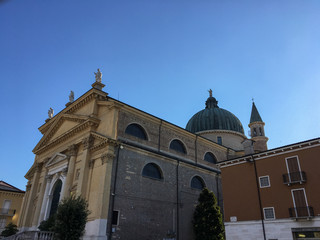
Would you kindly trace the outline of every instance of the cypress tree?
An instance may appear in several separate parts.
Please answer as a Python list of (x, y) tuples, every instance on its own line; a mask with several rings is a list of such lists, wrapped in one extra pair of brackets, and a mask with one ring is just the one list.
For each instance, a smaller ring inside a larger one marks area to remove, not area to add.
[(224, 227), (221, 213), (220, 208), (217, 204), (216, 198), (212, 192), (205, 188), (204, 188), (201, 193), (198, 200), (198, 204), (196, 207), (193, 218), (193, 227), (195, 236), (195, 240), (224, 240)]

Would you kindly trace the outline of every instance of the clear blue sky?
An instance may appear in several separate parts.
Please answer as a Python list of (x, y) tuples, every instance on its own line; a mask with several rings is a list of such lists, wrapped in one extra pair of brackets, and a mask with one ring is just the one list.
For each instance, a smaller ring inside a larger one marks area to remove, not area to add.
[(25, 190), (26, 182), (24, 176), (34, 161), (32, 150), (42, 136), (38, 129), (47, 117), (47, 112), (50, 106), (58, 113), (68, 101), (69, 91), (74, 90), (76, 99), (89, 89), (94, 80), (94, 72), (99, 67), (102, 71), (105, 90), (113, 97), (179, 126), (184, 127), (193, 114), (204, 108), (208, 94), (207, 90), (212, 88), (214, 97), (219, 101), (219, 106), (232, 112), (241, 120), (247, 134), (253, 97), (262, 118), (266, 122), (265, 131), (269, 138), (268, 147), (273, 148), (313, 138), (320, 136), (319, 86), (320, 82), (320, 0), (270, 0), (266, 1), (226, 0), (128, 0), (118, 1), (104, 0), (98, 1), (0, 0), (0, 67), (1, 85), (0, 89), (1, 115), (1, 158), (0, 179)]

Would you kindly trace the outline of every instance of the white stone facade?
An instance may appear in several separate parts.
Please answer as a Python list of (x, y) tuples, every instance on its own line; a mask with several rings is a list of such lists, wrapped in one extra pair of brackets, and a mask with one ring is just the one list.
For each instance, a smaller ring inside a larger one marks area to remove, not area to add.
[[(304, 219), (302, 220), (285, 219), (267, 220), (264, 221), (266, 236), (266, 240), (293, 240), (293, 236), (292, 231), (293, 228), (320, 228), (320, 217), (316, 217), (309, 220)], [(250, 239), (259, 240), (264, 240), (261, 220), (259, 221), (252, 221), (230, 222), (226, 222), (225, 225), (226, 236), (226, 240), (246, 240)]]

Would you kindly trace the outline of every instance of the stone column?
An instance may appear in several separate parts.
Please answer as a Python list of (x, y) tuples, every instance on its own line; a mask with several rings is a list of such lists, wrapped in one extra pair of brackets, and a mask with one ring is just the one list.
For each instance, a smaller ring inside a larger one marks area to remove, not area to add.
[(38, 195), (38, 202), (36, 208), (36, 209), (33, 220), (32, 225), (36, 230), (39, 225), (39, 215), (41, 211), (43, 203), (43, 200), (45, 197), (44, 193), (46, 189), (46, 185), (47, 181), (46, 177), (42, 177), (45, 179), (43, 179), (40, 191)]
[(67, 149), (69, 150), (68, 154), (70, 157), (68, 165), (67, 177), (66, 178), (63, 194), (64, 198), (69, 197), (70, 195), (70, 190), (72, 187), (73, 180), (74, 174), (76, 157), (77, 153), (77, 147), (76, 145), (72, 145)]
[(19, 218), (19, 222), (18, 225), (23, 231), (26, 227), (26, 225), (24, 221), (25, 220), (24, 216), (25, 216), (27, 211), (27, 207), (26, 206), (29, 198), (30, 188), (31, 190), (31, 185), (30, 180), (29, 180), (26, 186), (26, 189), (22, 204), (21, 210), (21, 214)]
[(105, 154), (101, 156), (101, 158), (103, 173), (101, 177), (101, 183), (99, 189), (99, 194), (102, 198), (98, 200), (98, 206), (101, 206), (101, 210), (99, 218), (103, 218), (103, 219), (108, 217), (108, 211), (111, 186), (112, 166), (114, 157), (115, 157), (114, 153), (114, 149), (112, 145), (112, 147), (108, 146), (108, 152)]
[(86, 195), (87, 184), (91, 184), (87, 182), (88, 178), (89, 166), (90, 152), (90, 148), (93, 144), (94, 139), (93, 138), (91, 135), (86, 138), (84, 138), (82, 142), (83, 146), (83, 157), (81, 161), (81, 165), (80, 170), (78, 183), (77, 190), (77, 196), (83, 195), (81, 196), (85, 197)]
[(38, 219), (38, 226), (41, 222), (41, 221), (45, 220), (45, 213), (47, 208), (49, 197), (50, 186), (51, 184), (52, 179), (52, 175), (47, 175), (43, 184), (47, 183), (46, 184), (45, 191), (43, 198), (40, 214), (39, 218)]
[(23, 222), (23, 226), (26, 227), (31, 227), (32, 221), (32, 219), (30, 219), (32, 216), (33, 207), (32, 207), (34, 199), (36, 194), (38, 182), (39, 180), (40, 170), (42, 166), (42, 165), (39, 164), (37, 162), (34, 167), (34, 171), (31, 183), (28, 187), (27, 185), (27, 191), (29, 191), (29, 192), (26, 205), (24, 209), (25, 213), (24, 212)]

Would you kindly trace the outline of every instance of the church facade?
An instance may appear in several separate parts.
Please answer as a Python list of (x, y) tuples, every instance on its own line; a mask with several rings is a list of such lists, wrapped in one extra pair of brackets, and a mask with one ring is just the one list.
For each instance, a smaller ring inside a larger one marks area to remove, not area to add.
[(52, 108), (49, 112), (49, 117), (39, 129), (43, 136), (33, 151), (35, 155), (34, 163), (25, 176), (28, 181), (19, 224), (21, 231), (36, 230), (40, 223), (55, 213), (60, 200), (71, 195), (82, 196), (87, 200), (90, 213), (86, 227), (84, 239), (149, 239), (160, 240), (171, 237), (182, 240), (193, 240), (192, 223), (192, 216), (200, 192), (205, 187), (214, 192), (219, 204), (223, 209), (220, 170), (216, 163), (242, 155), (247, 151), (254, 151), (253, 141), (245, 137), (241, 123), (232, 113), (218, 107), (217, 103), (211, 92), (206, 104), (206, 108), (193, 116), (188, 123), (186, 129), (181, 128), (110, 97), (102, 89), (101, 74), (99, 70), (90, 90), (74, 101), (73, 91), (65, 108), (54, 117)]

